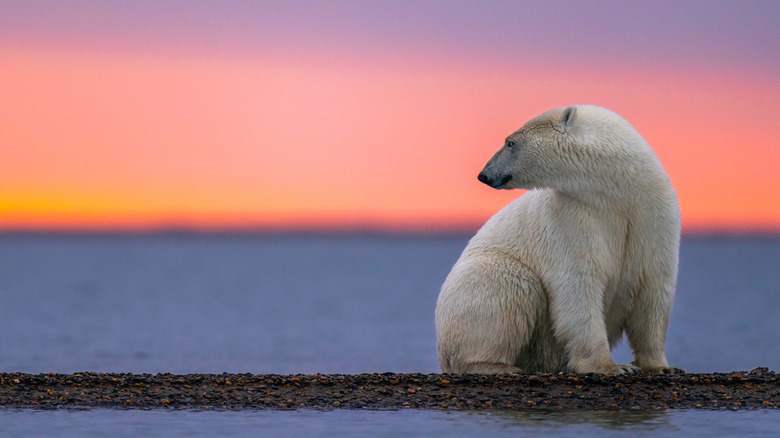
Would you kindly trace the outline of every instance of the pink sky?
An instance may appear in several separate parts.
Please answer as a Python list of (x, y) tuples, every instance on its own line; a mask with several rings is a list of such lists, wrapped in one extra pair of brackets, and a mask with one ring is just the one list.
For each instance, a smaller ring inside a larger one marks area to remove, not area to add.
[(691, 15), (702, 2), (660, 3), (651, 7), (604, 2), (589, 10), (572, 1), (554, 5), (494, 3), (487, 10), (475, 2), (456, 2), (444, 12), (435, 3), (383, 4), (358, 2), (265, 4), (190, 2), (135, 2), (118, 6), (84, 0), (64, 7), (60, 2), (30, 2), (0, 6), (0, 185), (0, 229), (300, 226), (460, 227), (477, 225), (520, 193), (495, 191), (477, 182), (476, 174), (508, 134), (545, 109), (576, 103), (592, 103), (610, 107), (631, 122), (654, 147), (679, 193), (685, 229), (780, 229), (780, 128), (773, 110), (780, 99), (779, 10), (772, 1), (720, 6)]

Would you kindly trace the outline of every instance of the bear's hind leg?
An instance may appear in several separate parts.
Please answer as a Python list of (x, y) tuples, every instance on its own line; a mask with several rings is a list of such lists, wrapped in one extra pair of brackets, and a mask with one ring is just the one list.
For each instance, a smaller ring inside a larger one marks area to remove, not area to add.
[(524, 265), (512, 257), (492, 254), (474, 256), (455, 266), (442, 287), (436, 311), (437, 339), (440, 364), (443, 372), (450, 373), (499, 374), (518, 373), (527, 359), (521, 356), (530, 342), (534, 329), (546, 307), (544, 293), (540, 283), (534, 274)]

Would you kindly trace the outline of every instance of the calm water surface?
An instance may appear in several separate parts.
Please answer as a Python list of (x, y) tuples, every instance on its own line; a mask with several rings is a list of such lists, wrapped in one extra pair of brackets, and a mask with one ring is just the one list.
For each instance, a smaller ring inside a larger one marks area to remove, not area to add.
[[(6, 236), (0, 237), (0, 371), (49, 372), (294, 373), (437, 372), (433, 310), (440, 285), (469, 237), (403, 236)], [(286, 412), (194, 412), (93, 410), (48, 412), (1, 410), (0, 434), (14, 432), (28, 436), (35, 425), (67, 425), (85, 434), (147, 427), (159, 431), (169, 424), (202, 434), (259, 429), (283, 433), (297, 428), (311, 434), (336, 428), (390, 435), (411, 430), (468, 434), (484, 430), (496, 433), (576, 431), (592, 435), (618, 430), (674, 432), (701, 426), (709, 434), (722, 432), (737, 424), (755, 424), (780, 434), (780, 416), (770, 412), (562, 413), (490, 413), (302, 411)], [(668, 335), (667, 354), (671, 364), (693, 372), (749, 370), (762, 365), (780, 371), (780, 238), (683, 238), (678, 291)], [(630, 362), (631, 354), (624, 344), (614, 354), (616, 361)]]
[(698, 437), (727, 437), (776, 436), (780, 430), (780, 411), (697, 411), (693, 410), (608, 412), (602, 411), (537, 412), (449, 412), (415, 410), (393, 411), (304, 410), (294, 411), (174, 411), (161, 409), (144, 411), (98, 409), (79, 411), (0, 410), (0, 435), (12, 437), (89, 436), (133, 437), (166, 435), (195, 437), (232, 436), (307, 437), (426, 437), (439, 436), (456, 437), (579, 436), (604, 438), (615, 436), (654, 437), (663, 436)]

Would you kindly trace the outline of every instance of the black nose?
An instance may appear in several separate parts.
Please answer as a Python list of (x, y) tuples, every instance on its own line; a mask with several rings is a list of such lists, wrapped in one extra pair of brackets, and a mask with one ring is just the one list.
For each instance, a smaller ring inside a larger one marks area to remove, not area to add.
[(478, 176), (478, 180), (483, 183), (487, 184), (488, 178), (485, 174), (481, 173)]

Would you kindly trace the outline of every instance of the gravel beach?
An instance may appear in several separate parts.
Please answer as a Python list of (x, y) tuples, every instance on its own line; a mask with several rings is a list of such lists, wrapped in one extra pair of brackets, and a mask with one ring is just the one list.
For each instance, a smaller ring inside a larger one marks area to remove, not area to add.
[(0, 406), (47, 409), (100, 407), (111, 408), (280, 409), (318, 408), (365, 409), (619, 409), (679, 409), (683, 408), (732, 409), (780, 408), (780, 378), (765, 367), (748, 372), (673, 375), (669, 376), (644, 374), (624, 376), (557, 374), (504, 375), (500, 376), (383, 373), (351, 375), (187, 374), (183, 375), (161, 374), (92, 373), (52, 374), (0, 373)]

